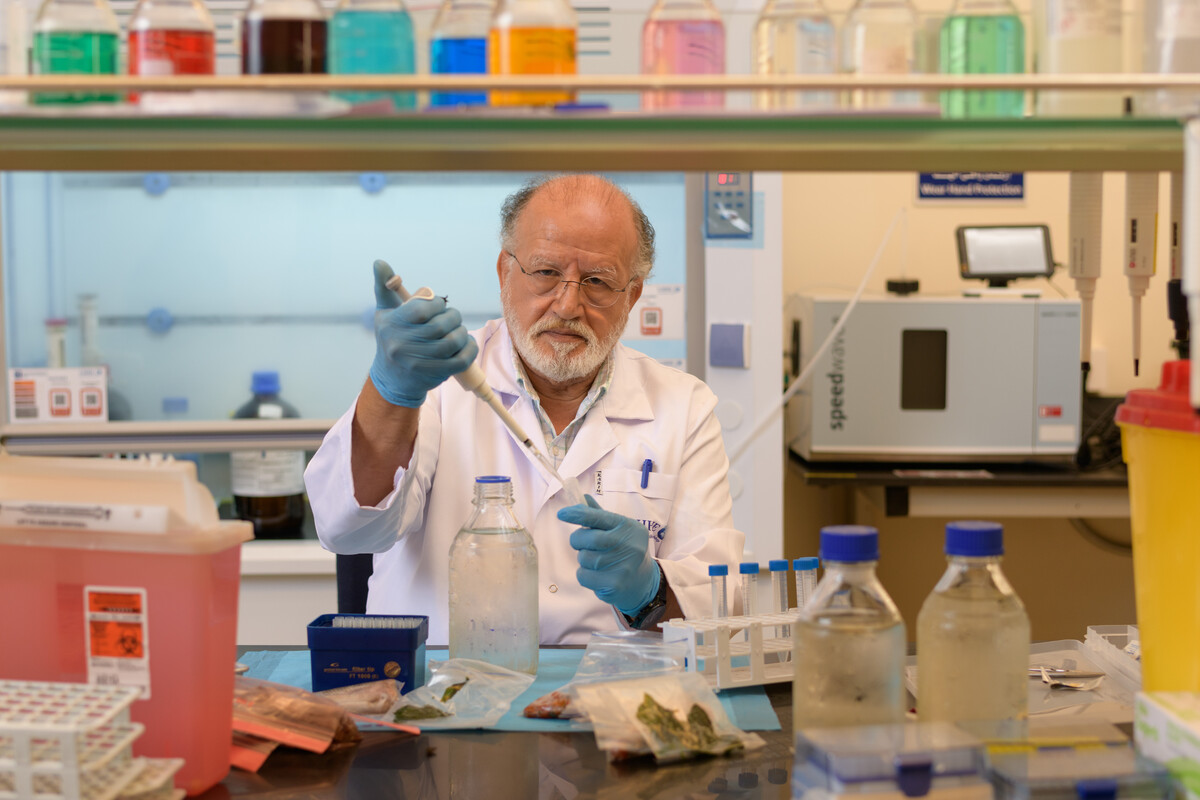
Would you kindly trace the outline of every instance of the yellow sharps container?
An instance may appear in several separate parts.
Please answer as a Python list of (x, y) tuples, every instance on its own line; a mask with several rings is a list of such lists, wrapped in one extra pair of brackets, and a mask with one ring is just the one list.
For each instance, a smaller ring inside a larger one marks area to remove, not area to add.
[(1117, 411), (1116, 420), (1121, 427), (1123, 452), (1128, 468), (1133, 544), (1133, 558), (1138, 625), (1141, 638), (1143, 690), (1150, 691), (1200, 691), (1200, 565), (1200, 416), (1191, 407), (1188, 400), (1189, 364), (1186, 360), (1164, 363), (1160, 388), (1132, 390)]

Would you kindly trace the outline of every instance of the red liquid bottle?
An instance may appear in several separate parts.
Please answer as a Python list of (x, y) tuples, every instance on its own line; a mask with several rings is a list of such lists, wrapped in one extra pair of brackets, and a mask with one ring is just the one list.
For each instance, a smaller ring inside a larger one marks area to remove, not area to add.
[(326, 73), (327, 29), (324, 11), (317, 0), (250, 0), (242, 25), (242, 74), (321, 74)]
[[(215, 74), (215, 47), (214, 24), (211, 16), (201, 0), (139, 0), (129, 23), (129, 74), (149, 76)], [(136, 95), (131, 95), (131, 100), (138, 99)]]

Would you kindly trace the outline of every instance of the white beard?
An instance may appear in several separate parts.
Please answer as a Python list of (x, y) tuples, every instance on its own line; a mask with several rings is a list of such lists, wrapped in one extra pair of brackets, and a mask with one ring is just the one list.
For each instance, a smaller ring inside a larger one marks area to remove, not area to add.
[[(557, 318), (549, 314), (535, 322), (527, 331), (520, 328), (511, 301), (510, 284), (506, 283), (500, 292), (506, 322), (516, 350), (527, 366), (546, 378), (557, 383), (580, 380), (596, 372), (620, 339), (628, 319), (629, 309), (625, 308), (620, 318), (607, 337), (602, 342), (592, 329), (578, 320)], [(539, 339), (539, 334), (550, 330), (564, 330), (582, 337), (586, 343), (582, 349), (578, 343)]]

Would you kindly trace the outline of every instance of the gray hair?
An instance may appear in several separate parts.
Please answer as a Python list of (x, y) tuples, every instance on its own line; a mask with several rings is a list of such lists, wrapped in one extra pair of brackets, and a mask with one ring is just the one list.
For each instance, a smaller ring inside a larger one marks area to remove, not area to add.
[(627, 202), (631, 212), (637, 239), (637, 248), (632, 266), (633, 278), (643, 280), (648, 277), (654, 265), (655, 253), (655, 230), (638, 203), (621, 187), (605, 176), (592, 173), (561, 173), (536, 176), (506, 198), (501, 208), (500, 242), (505, 250), (512, 250), (514, 232), (519, 216), (538, 191), (551, 185), (575, 177), (589, 177), (597, 179), (609, 189)]

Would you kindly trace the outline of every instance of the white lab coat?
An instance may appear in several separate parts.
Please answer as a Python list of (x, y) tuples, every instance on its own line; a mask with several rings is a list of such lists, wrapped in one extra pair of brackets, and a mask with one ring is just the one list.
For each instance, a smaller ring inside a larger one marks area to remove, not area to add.
[[(333, 553), (376, 553), (367, 604), (368, 613), (429, 615), (429, 644), (447, 643), (448, 553), (452, 540), (472, 510), (475, 476), (504, 474), (512, 477), (516, 516), (530, 532), (538, 550), (540, 633), (542, 644), (585, 643), (591, 632), (618, 628), (615, 611), (576, 581), (577, 553), (568, 542), (573, 527), (557, 519), (556, 511), (569, 504), (561, 487), (501, 423), (490, 408), (451, 380), (429, 393), (421, 411), (414, 455), (408, 467), (397, 470), (394, 490), (375, 507), (359, 506), (354, 497), (350, 460), (352, 407), (334, 424), (307, 469), (305, 479), (319, 539)], [(741, 560), (744, 537), (733, 525), (727, 476), (728, 462), (714, 410), (717, 398), (702, 381), (618, 344), (610, 389), (588, 413), (559, 470), (563, 476), (571, 476), (606, 509), (643, 521), (651, 532), (656, 556), (686, 616), (711, 615), (708, 564), (735, 564)], [(543, 452), (546, 446), (530, 399), (517, 388), (511, 340), (503, 320), (494, 320), (472, 334), (480, 344), (479, 362), (500, 399)], [(643, 490), (641, 467), (647, 458), (654, 464)]]

